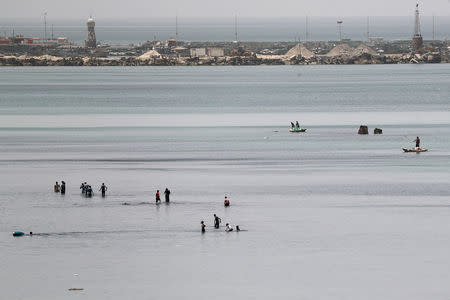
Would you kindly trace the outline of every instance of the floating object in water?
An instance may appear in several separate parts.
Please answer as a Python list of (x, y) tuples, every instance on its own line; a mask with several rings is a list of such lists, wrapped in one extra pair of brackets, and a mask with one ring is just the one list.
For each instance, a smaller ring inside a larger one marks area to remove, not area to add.
[(307, 129), (306, 128), (302, 128), (294, 129), (296, 128), (291, 128), (290, 127), (289, 132), (294, 133), (302, 132), (306, 132)]
[(358, 131), (358, 134), (369, 134), (368, 130), (368, 126), (364, 125), (361, 125)]
[(26, 234), (24, 232), (16, 231), (11, 234), (15, 237), (25, 236), (24, 235)]
[(416, 152), (414, 153), (427, 152), (428, 150), (429, 149), (421, 148), (414, 148), (412, 149), (402, 148), (404, 152)]
[(273, 130), (273, 132), (278, 133), (276, 132), (280, 132), (277, 130)]
[(70, 288), (67, 290), (72, 291), (81, 291), (85, 289), (83, 288)]

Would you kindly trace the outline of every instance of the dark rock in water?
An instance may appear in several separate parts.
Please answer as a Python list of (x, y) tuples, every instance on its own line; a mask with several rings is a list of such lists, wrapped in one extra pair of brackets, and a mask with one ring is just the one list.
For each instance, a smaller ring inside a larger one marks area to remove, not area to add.
[(383, 133), (382, 129), (378, 128), (375, 128), (374, 130), (374, 134), (382, 134)]
[(370, 133), (368, 131), (368, 127), (363, 125), (361, 125), (359, 129), (358, 134), (366, 134)]

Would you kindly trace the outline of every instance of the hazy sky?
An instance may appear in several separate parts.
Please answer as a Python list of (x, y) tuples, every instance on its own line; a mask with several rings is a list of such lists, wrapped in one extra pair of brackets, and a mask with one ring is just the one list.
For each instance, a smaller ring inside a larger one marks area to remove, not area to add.
[[(413, 13), (416, 0), (410, 0), (284, 0), (141, 0), (18, 0), (1, 0), (0, 18), (39, 18), (46, 10), (50, 19), (63, 19), (67, 18), (74, 19), (84, 18), (91, 14), (97, 18), (117, 18), (124, 19), (166, 17), (171, 17), (177, 14), (181, 17), (228, 17), (236, 14), (241, 17), (265, 17), (302, 16), (306, 15), (315, 16), (331, 16), (335, 17), (352, 16), (407, 16)], [(450, 16), (450, 0), (420, 0), (421, 12), (425, 15), (431, 15)]]

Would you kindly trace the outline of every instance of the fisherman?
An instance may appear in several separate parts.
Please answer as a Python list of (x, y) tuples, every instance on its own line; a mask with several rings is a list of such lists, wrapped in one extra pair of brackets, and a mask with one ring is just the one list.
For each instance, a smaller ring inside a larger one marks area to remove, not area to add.
[(221, 218), (219, 218), (215, 213), (214, 215), (214, 226), (217, 230), (220, 226), (221, 220)]
[(205, 229), (206, 225), (205, 226), (204, 221), (201, 221), (201, 232), (204, 233), (205, 233)]
[(228, 198), (226, 197), (228, 196), (225, 196), (224, 205), (226, 207), (230, 206), (230, 202)]
[(155, 196), (156, 198), (156, 204), (161, 203), (160, 194), (158, 189)]
[(232, 227), (228, 222), (226, 225), (226, 229), (225, 230), (226, 232), (230, 232), (234, 230), (233, 229)]
[(169, 189), (167, 187), (164, 192), (165, 196), (165, 202), (168, 203), (170, 202), (170, 193), (171, 193)]
[(299, 129), (300, 127), (299, 123), (297, 120), (295, 125), (296, 129)]
[(54, 192), (60, 193), (58, 192), (60, 192), (60, 186), (57, 181), (54, 186)]
[(294, 126), (294, 123), (292, 121), (291, 123), (291, 127), (293, 130)]
[(417, 143), (416, 144), (416, 149), (420, 149), (420, 138), (417, 136), (415, 140), (413, 142)]
[(107, 189), (107, 185), (106, 187), (105, 183), (102, 183), (101, 188), (100, 186), (99, 192), (101, 189), (102, 195), (102, 197), (105, 197)]
[(61, 194), (64, 195), (65, 193), (66, 188), (65, 181), (62, 181), (61, 186)]

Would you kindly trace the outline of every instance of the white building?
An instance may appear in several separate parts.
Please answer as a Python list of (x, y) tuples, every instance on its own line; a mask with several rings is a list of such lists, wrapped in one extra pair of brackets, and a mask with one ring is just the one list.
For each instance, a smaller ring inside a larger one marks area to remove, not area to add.
[(202, 57), (206, 56), (206, 48), (191, 48), (190, 51), (190, 56), (193, 57)]
[(224, 55), (224, 49), (222, 48), (215, 47), (211, 47), (207, 49), (208, 51), (208, 56), (215, 57), (223, 57)]

